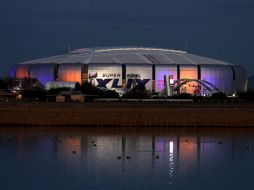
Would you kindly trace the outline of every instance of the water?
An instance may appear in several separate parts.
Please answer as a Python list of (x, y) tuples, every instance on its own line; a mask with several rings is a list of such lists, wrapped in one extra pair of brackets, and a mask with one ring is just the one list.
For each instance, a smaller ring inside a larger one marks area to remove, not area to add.
[(42, 128), (38, 129), (32, 128), (14, 129), (0, 128), (0, 179), (1, 189), (108, 189), (207, 189), (253, 189), (254, 185), (254, 129), (174, 129), (156, 129), (142, 128), (138, 130), (132, 129), (119, 130), (109, 129), (82, 129)]

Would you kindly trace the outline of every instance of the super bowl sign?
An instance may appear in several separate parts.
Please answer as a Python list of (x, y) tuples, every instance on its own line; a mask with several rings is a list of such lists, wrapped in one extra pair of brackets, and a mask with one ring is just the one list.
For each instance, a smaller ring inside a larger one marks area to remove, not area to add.
[[(122, 74), (118, 73), (101, 73), (100, 75), (96, 72), (92, 72), (90, 73), (89, 74), (89, 79), (92, 84), (97, 87), (104, 88), (122, 88), (122, 85), (120, 80), (122, 80)], [(133, 84), (137, 85), (141, 85), (145, 86), (150, 80), (151, 79), (141, 79), (140, 74), (135, 74), (131, 73), (133, 74), (127, 74), (126, 81), (126, 88), (130, 89), (133, 85)]]

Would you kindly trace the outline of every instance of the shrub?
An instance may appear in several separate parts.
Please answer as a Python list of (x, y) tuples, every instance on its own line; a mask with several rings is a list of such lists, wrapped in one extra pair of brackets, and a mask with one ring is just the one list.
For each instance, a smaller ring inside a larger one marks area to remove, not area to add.
[(113, 90), (109, 90), (105, 91), (102, 95), (103, 98), (119, 98), (119, 94), (115, 91)]
[(214, 99), (223, 100), (227, 98), (226, 94), (222, 92), (217, 92), (219, 93), (213, 93), (211, 98)]
[(183, 93), (173, 96), (173, 98), (180, 99), (192, 99), (193, 97), (191, 94), (187, 93)]
[(71, 89), (66, 87), (62, 88), (54, 88), (47, 91), (47, 94), (50, 95), (57, 95), (61, 93), (59, 92), (66, 91), (71, 91)]
[(245, 92), (238, 92), (237, 94), (240, 99), (251, 101), (254, 101), (254, 91), (250, 91), (252, 90)]
[(22, 94), (23, 98), (28, 99), (42, 100), (46, 100), (45, 99), (46, 96), (45, 91), (41, 90), (25, 90), (21, 92), (23, 93)]

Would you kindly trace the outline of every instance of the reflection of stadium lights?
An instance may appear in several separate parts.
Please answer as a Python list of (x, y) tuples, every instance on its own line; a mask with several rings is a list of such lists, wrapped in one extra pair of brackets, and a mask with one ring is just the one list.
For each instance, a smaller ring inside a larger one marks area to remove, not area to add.
[(169, 144), (169, 173), (170, 177), (173, 176), (174, 169), (173, 162), (174, 161), (173, 154), (173, 141), (170, 141)]
[(170, 141), (169, 146), (169, 153), (172, 154), (173, 154), (173, 141)]

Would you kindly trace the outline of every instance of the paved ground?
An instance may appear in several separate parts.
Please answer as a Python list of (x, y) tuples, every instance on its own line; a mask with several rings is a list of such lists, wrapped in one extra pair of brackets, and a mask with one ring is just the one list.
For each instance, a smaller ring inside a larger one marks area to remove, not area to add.
[(103, 102), (81, 103), (60, 103), (28, 102), (26, 103), (22, 102), (20, 103), (9, 103), (0, 105), (0, 126), (67, 126), (111, 126), (115, 127), (124, 126), (134, 126), (183, 126), (202, 127), (213, 126), (248, 127), (254, 127), (254, 104), (208, 104), (186, 103), (154, 102)]

